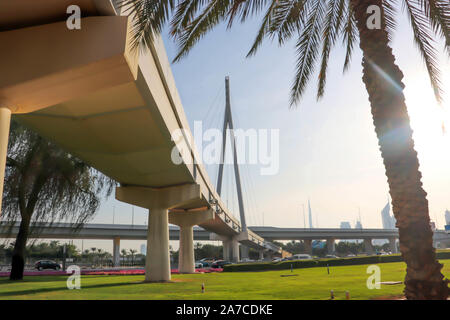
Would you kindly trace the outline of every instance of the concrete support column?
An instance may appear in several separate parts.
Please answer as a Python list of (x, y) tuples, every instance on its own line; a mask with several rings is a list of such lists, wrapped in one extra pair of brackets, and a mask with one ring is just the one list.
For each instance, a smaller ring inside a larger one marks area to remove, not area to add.
[(396, 238), (394, 237), (389, 239), (389, 246), (392, 253), (398, 253), (396, 242)]
[(239, 242), (235, 239), (231, 239), (230, 243), (231, 249), (231, 262), (235, 262), (236, 263), (240, 261), (239, 256)]
[(328, 254), (334, 254), (335, 252), (335, 239), (331, 238), (326, 240), (327, 242), (327, 250)]
[(223, 240), (223, 259), (226, 261), (230, 261), (231, 259), (231, 250), (230, 241), (228, 240)]
[(233, 238), (229, 238), (224, 240), (223, 239), (224, 253), (224, 260), (232, 262), (239, 262), (239, 243), (237, 239)]
[(241, 260), (246, 259), (250, 258), (249, 257), (249, 248), (246, 246), (241, 244), (240, 246), (241, 252)]
[(11, 110), (7, 108), (1, 107), (0, 110), (0, 218), (1, 216), (2, 208), (3, 190), (5, 174), (7, 151), (8, 142), (10, 126), (11, 114)]
[(259, 252), (259, 260), (264, 260), (264, 252), (265, 251), (261, 250)]
[(201, 200), (201, 195), (200, 186), (195, 184), (190, 184), (180, 186), (163, 188), (129, 187), (125, 186), (116, 188), (116, 199), (125, 202), (138, 206), (149, 209), (146, 264), (145, 269), (146, 270), (145, 281), (152, 282), (171, 281), (169, 242), (169, 221), (168, 210), (174, 208), (189, 204), (196, 201)]
[(147, 246), (146, 265), (146, 281), (171, 281), (169, 241), (168, 216), (168, 209), (162, 208), (153, 208), (149, 210), (149, 211)]
[(195, 273), (195, 258), (194, 245), (193, 226), (214, 218), (214, 212), (209, 208), (208, 210), (191, 212), (187, 211), (183, 212), (171, 212), (169, 215), (169, 223), (180, 226), (180, 238), (179, 259), (178, 268), (180, 273)]
[(302, 240), (304, 241), (305, 249), (305, 253), (308, 254), (312, 255), (312, 239), (304, 239), (306, 240)]
[(178, 265), (178, 269), (180, 273), (195, 273), (195, 264), (194, 243), (193, 230), (193, 226), (185, 225), (181, 225), (180, 227), (179, 260)]
[(113, 266), (116, 267), (120, 267), (120, 237), (115, 237), (113, 240)]
[(368, 238), (367, 238), (365, 239), (364, 240), (364, 245), (366, 253), (371, 254), (375, 253), (374, 252), (374, 249), (372, 243), (372, 239)]

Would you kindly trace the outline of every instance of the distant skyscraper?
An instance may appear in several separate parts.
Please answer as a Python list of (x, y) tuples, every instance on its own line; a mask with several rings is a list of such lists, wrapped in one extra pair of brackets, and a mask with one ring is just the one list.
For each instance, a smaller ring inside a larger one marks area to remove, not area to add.
[(311, 207), (310, 205), (310, 201), (308, 198), (308, 202), (309, 218), (309, 228), (313, 228), (312, 215)]
[(386, 205), (381, 212), (383, 229), (393, 229), (397, 228), (395, 227), (396, 221), (394, 217), (390, 215), (390, 207), (389, 200)]
[(351, 227), (350, 222), (344, 221), (340, 223), (340, 228), (343, 229), (351, 229)]
[(450, 211), (448, 210), (445, 211), (445, 216), (446, 224), (449, 225), (450, 225)]
[(390, 207), (389, 203), (387, 203), (381, 212), (382, 219), (382, 223), (383, 229), (391, 229), (390, 212)]
[(141, 244), (140, 249), (140, 253), (144, 255), (146, 255), (146, 246), (145, 244)]
[(362, 225), (361, 221), (357, 221), (355, 225), (355, 229), (362, 229)]

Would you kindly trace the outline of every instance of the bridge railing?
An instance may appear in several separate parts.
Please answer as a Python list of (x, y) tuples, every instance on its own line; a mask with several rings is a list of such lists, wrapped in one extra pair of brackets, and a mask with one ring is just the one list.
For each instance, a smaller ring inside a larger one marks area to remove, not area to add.
[(273, 243), (268, 241), (264, 241), (264, 247), (269, 250), (276, 252), (281, 253), (282, 249), (282, 248), (278, 246)]
[(178, 127), (183, 130), (184, 143), (190, 151), (182, 154), (183, 159), (195, 182), (200, 185), (201, 190), (206, 199), (213, 208), (218, 216), (233, 230), (238, 234), (242, 231), (239, 221), (232, 216), (220, 198), (212, 184), (206, 171), (202, 164), (201, 158), (197, 150), (179, 95), (171, 69), (162, 38), (158, 35), (151, 44), (151, 51), (156, 63), (159, 72), (173, 111), (176, 117), (178, 123)]

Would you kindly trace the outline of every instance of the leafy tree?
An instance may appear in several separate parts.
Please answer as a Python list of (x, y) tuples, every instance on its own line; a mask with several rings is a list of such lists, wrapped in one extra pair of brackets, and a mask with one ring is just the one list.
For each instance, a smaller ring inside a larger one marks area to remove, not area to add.
[(194, 255), (196, 259), (196, 260), (200, 260), (204, 258), (211, 258), (222, 259), (223, 257), (223, 246), (217, 246), (209, 244), (206, 244), (196, 243), (194, 250)]
[[(403, 75), (396, 63), (390, 44), (396, 25), (396, 7), (401, 3), (409, 19), (415, 42), (425, 63), (437, 99), (441, 101), (441, 90), (435, 38), (444, 39), (446, 51), (450, 57), (450, 2), (446, 0), (208, 0), (123, 0), (128, 12), (134, 15), (132, 46), (136, 47), (149, 48), (154, 34), (160, 32), (167, 20), (171, 18), (171, 33), (180, 46), (175, 61), (187, 55), (190, 50), (204, 35), (222, 22), (227, 22), (230, 28), (237, 19), (243, 23), (248, 19), (263, 14), (261, 26), (247, 56), (253, 56), (266, 38), (275, 39), (281, 46), (295, 37), (297, 58), (296, 72), (292, 87), (291, 106), (297, 105), (318, 65), (319, 66), (317, 99), (321, 98), (324, 92), (331, 49), (341, 40), (346, 49), (344, 71), (348, 69), (355, 44), (359, 37), (359, 46), (363, 53), (363, 80), (368, 93), (374, 125), (386, 171), (394, 213), (399, 231), (400, 249), (407, 266), (405, 282), (405, 294), (408, 299), (447, 299), (449, 291), (448, 283), (441, 272), (442, 266), (436, 259), (435, 250), (432, 245), (432, 235), (426, 193), (423, 189), (417, 154), (412, 137), (412, 131), (405, 101)], [(375, 17), (376, 23), (369, 28), (369, 19), (374, 20), (373, 7), (380, 16)]]
[(32, 229), (36, 222), (40, 224), (45, 223), (50, 225), (55, 221), (64, 221), (72, 223), (75, 228), (90, 220), (96, 213), (100, 203), (100, 195), (105, 193), (108, 197), (114, 185), (113, 181), (89, 167), (87, 164), (69, 154), (51, 142), (46, 140), (13, 120), (11, 125), (5, 176), (5, 188), (3, 198), (3, 205), (2, 220), (12, 223), (20, 219), (20, 226), (16, 239), (12, 259), (11, 280), (18, 280), (23, 278), (23, 274), (27, 240), (32, 232), (39, 233), (39, 228)]
[(62, 260), (63, 256), (64, 245), (66, 248), (66, 256), (72, 258), (76, 258), (81, 257), (77, 250), (76, 246), (72, 244), (62, 244), (57, 241), (50, 241), (52, 242), (47, 242), (33, 243), (26, 247), (26, 255), (29, 257), (38, 259), (41, 258), (54, 259), (58, 258)]

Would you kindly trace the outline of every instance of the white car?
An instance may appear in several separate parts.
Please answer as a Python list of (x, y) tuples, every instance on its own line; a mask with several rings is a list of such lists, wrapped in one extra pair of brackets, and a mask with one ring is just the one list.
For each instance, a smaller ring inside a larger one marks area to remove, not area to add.
[(196, 269), (200, 269), (204, 268), (202, 263), (201, 262), (197, 262), (196, 261), (195, 266)]

